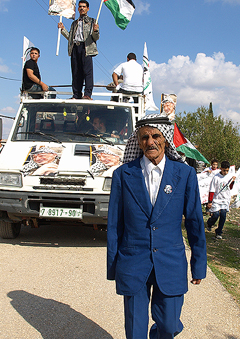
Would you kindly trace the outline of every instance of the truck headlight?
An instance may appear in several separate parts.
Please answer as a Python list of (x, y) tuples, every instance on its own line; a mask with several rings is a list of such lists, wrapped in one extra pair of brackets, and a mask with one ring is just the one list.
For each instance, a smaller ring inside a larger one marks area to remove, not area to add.
[(0, 175), (0, 185), (5, 186), (9, 186), (22, 187), (22, 175), (19, 173), (11, 173), (1, 172)]
[(110, 191), (111, 189), (112, 178), (105, 177), (107, 178), (104, 179), (103, 190), (104, 191)]

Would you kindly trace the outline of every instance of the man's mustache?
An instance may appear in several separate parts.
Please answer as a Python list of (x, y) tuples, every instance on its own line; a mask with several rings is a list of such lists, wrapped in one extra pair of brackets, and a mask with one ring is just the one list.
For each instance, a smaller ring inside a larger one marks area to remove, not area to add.
[(145, 151), (152, 150), (157, 150), (158, 151), (159, 150), (158, 147), (154, 146), (148, 146), (145, 150)]

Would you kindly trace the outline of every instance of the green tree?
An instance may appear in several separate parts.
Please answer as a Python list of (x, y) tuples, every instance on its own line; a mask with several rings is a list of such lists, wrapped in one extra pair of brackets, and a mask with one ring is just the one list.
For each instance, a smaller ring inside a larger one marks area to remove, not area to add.
[(201, 106), (194, 112), (185, 112), (176, 114), (176, 122), (181, 131), (210, 162), (212, 158), (217, 158), (219, 162), (227, 160), (233, 165), (240, 166), (240, 146), (239, 125), (232, 122), (232, 120), (222, 118), (221, 116), (214, 116), (211, 102), (209, 108)]

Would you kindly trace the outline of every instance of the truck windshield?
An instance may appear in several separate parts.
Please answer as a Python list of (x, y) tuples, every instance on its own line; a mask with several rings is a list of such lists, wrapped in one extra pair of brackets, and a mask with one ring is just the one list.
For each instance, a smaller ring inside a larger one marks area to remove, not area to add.
[(23, 104), (21, 112), (12, 139), (14, 141), (46, 141), (46, 140), (58, 142), (75, 142), (98, 143), (125, 144), (127, 140), (132, 132), (132, 116), (130, 107), (121, 107), (113, 104), (105, 105), (98, 104), (60, 103), (48, 103), (31, 103)]

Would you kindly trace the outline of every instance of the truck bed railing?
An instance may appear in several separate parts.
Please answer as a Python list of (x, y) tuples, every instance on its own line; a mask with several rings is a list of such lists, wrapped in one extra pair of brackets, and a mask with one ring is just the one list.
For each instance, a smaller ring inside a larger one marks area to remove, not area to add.
[[(136, 121), (145, 115), (144, 95), (140, 94), (133, 94), (129, 95), (129, 94), (106, 92), (94, 92), (92, 93), (93, 101), (94, 101), (96, 97), (104, 97), (109, 98), (108, 101), (112, 101), (112, 103), (116, 102), (121, 103), (126, 103), (130, 104), (134, 107), (136, 119)], [(69, 91), (49, 91), (29, 92), (25, 90), (26, 91), (21, 91), (21, 102), (24, 100), (47, 100), (51, 99), (52, 100), (56, 100), (50, 96), (54, 95), (55, 96), (59, 95), (64, 96), (69, 96), (68, 100), (69, 99), (71, 99), (73, 95), (73, 93)], [(41, 97), (43, 98), (36, 99), (32, 98), (31, 94), (32, 95), (37, 95), (35, 94), (43, 96)], [(88, 101), (90, 100), (84, 99), (74, 99), (77, 100), (83, 100)]]

